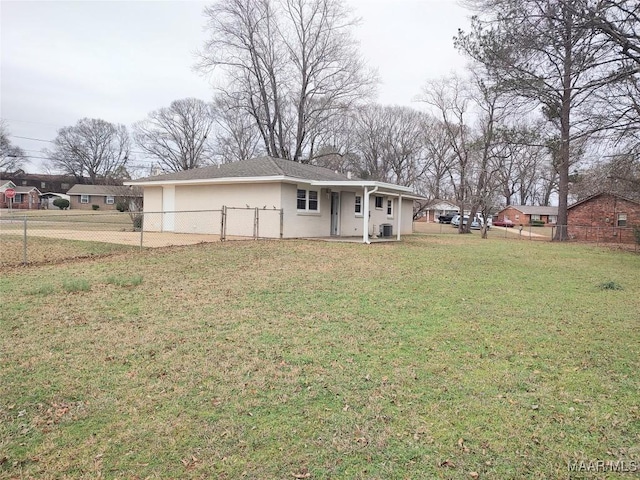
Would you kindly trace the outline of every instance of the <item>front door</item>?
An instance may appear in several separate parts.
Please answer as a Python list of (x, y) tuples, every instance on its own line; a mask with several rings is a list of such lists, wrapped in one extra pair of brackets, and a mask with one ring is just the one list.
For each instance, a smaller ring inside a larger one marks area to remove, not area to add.
[(340, 200), (340, 196), (339, 192), (331, 192), (331, 235), (335, 235), (335, 236), (339, 235), (339, 222)]

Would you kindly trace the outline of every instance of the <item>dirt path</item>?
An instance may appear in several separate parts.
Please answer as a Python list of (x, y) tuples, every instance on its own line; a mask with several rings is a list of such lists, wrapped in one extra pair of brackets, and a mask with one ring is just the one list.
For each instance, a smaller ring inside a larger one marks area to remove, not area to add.
[[(99, 242), (138, 246), (141, 242), (141, 232), (99, 231), (87, 231), (67, 230), (45, 229), (31, 229), (26, 232), (28, 237), (40, 237), (70, 240), (92, 241)], [(159, 247), (185, 245), (191, 245), (206, 242), (212, 242), (219, 241), (219, 235), (196, 234), (187, 234), (163, 232), (144, 232), (142, 236), (142, 245), (145, 247)], [(20, 235), (22, 230), (1, 229), (0, 234), (7, 234)]]

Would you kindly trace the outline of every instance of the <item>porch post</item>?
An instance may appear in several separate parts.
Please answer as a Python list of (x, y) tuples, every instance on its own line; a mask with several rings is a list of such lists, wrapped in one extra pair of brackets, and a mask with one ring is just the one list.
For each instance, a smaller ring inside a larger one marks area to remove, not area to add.
[(402, 195), (398, 195), (398, 215), (397, 236), (397, 240), (399, 241), (401, 240), (402, 210), (402, 199), (403, 201)]
[(363, 199), (363, 243), (369, 243), (368, 233), (369, 217), (369, 198), (368, 191), (366, 186), (364, 186)]

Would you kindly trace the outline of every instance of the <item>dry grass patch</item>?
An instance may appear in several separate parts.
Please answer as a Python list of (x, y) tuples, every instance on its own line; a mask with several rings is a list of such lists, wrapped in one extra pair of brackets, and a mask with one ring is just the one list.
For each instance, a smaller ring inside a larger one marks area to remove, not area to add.
[[(106, 259), (22, 269), (0, 279), (3, 304), (0, 321), (0, 478), (24, 477), (53, 478), (319, 478), (469, 478), (472, 471), (484, 478), (565, 478), (570, 459), (637, 459), (640, 430), (638, 388), (640, 289), (637, 279), (640, 256), (582, 247), (531, 242), (504, 242), (455, 237), (414, 238), (402, 243), (369, 245), (290, 241), (211, 244), (131, 254)], [(54, 293), (26, 296), (19, 286), (43, 278), (76, 278), (90, 283), (90, 289), (67, 292), (54, 280)], [(625, 287), (623, 291), (598, 289), (599, 284), (612, 279)]]

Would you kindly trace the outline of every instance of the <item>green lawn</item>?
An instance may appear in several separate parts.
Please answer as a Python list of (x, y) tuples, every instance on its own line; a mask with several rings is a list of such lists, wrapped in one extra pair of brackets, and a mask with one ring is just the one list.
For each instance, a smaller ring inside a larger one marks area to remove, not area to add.
[(59, 265), (7, 269), (0, 280), (0, 478), (250, 478), (254, 479), (579, 478), (630, 478), (630, 474), (568, 472), (568, 461), (640, 461), (640, 255), (586, 246), (445, 235), (408, 238), (405, 242), (369, 245), (295, 241), (228, 242), (132, 253)]

